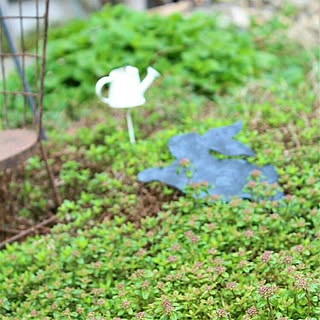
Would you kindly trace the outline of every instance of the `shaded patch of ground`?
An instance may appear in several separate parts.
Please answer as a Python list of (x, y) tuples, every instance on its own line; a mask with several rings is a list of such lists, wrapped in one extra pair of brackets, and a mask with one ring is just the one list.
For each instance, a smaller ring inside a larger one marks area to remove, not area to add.
[[(57, 209), (54, 204), (53, 198), (46, 172), (44, 168), (37, 169), (32, 171), (31, 177), (23, 164), (12, 171), (7, 171), (0, 174), (0, 243), (17, 235), (51, 217), (56, 214)], [(133, 206), (128, 206), (124, 203), (119, 209), (118, 216), (125, 216), (127, 221), (131, 222), (138, 227), (142, 218), (149, 216), (155, 216), (161, 210), (162, 205), (178, 198), (181, 193), (177, 190), (168, 195), (163, 194), (163, 191), (159, 184), (155, 184), (147, 186), (133, 181), (130, 177), (122, 176), (120, 178), (124, 184), (131, 185), (135, 184), (137, 199), (137, 203)], [(59, 185), (59, 173), (64, 162), (70, 160), (76, 161), (81, 164), (82, 168), (90, 169), (91, 175), (97, 172), (101, 172), (102, 168), (83, 159), (81, 153), (71, 153), (67, 152), (59, 152), (49, 155), (54, 162), (52, 166), (56, 180)], [(62, 195), (63, 199), (74, 200), (78, 199), (82, 190), (82, 186), (76, 186), (72, 189), (68, 188), (64, 189)], [(110, 212), (107, 205), (103, 211), (97, 218), (98, 222), (114, 218), (114, 213)], [(43, 226), (33, 230), (27, 235), (44, 234), (50, 232), (50, 228), (54, 223), (50, 222), (49, 226)], [(36, 199), (29, 198), (34, 194), (44, 201), (38, 208), (29, 205)], [(107, 197), (110, 195), (106, 192), (103, 196)], [(38, 190), (41, 194), (37, 193)]]

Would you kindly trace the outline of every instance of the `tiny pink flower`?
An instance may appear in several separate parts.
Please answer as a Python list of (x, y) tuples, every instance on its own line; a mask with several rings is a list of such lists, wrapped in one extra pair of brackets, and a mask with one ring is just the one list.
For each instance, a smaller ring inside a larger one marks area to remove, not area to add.
[(312, 209), (310, 212), (311, 217), (312, 216), (316, 216), (318, 211), (316, 210), (318, 209)]
[(156, 287), (161, 290), (165, 288), (165, 283), (160, 281), (160, 282), (157, 283)]
[(189, 238), (192, 236), (193, 236), (193, 232), (190, 230), (189, 230), (185, 232), (185, 236)]
[(206, 224), (206, 225), (209, 231), (213, 230), (216, 226), (216, 224), (214, 223), (210, 223)]
[(294, 251), (299, 252), (297, 253), (301, 253), (304, 249), (304, 246), (302, 245), (298, 245), (294, 247)]
[(208, 182), (204, 180), (201, 182), (201, 186), (206, 187), (208, 186)]
[(258, 311), (256, 307), (254, 306), (251, 307), (246, 311), (247, 315), (248, 315), (252, 317), (258, 314)]
[(226, 284), (226, 288), (232, 290), (236, 288), (237, 287), (237, 283), (235, 282), (229, 282)]
[(146, 235), (149, 239), (150, 238), (154, 236), (154, 232), (151, 230), (147, 232)]
[(143, 289), (147, 289), (150, 285), (149, 281), (146, 280), (142, 283), (141, 288)]
[(84, 310), (84, 308), (79, 306), (79, 307), (76, 308), (76, 312), (79, 314), (82, 314)]
[(135, 317), (136, 317), (137, 320), (143, 320), (145, 317), (145, 313), (143, 312), (138, 312)]
[(250, 238), (252, 238), (254, 236), (254, 232), (251, 230), (248, 230), (244, 231), (244, 233), (245, 237)]
[(186, 158), (182, 158), (179, 163), (180, 166), (183, 167), (188, 167), (190, 164), (190, 160)]
[(289, 266), (287, 269), (288, 274), (291, 274), (296, 271), (296, 267), (294, 266)]
[(218, 309), (217, 308), (216, 313), (219, 318), (225, 317), (229, 314), (228, 313), (225, 309), (220, 308), (222, 309)]
[[(104, 290), (101, 288), (93, 288), (92, 291), (93, 295), (97, 296), (98, 295), (102, 294)], [(70, 292), (69, 289), (68, 291)]]
[(296, 278), (295, 287), (299, 289), (304, 289), (304, 290), (308, 289), (308, 283), (307, 279), (303, 278), (305, 277), (300, 276)]
[(124, 288), (124, 284), (123, 283), (119, 283), (117, 286), (118, 291), (119, 290), (123, 290)]
[(193, 189), (197, 189), (201, 187), (201, 184), (198, 182), (193, 182), (191, 185), (191, 186)]
[(192, 235), (190, 238), (191, 242), (194, 244), (198, 242), (199, 241), (199, 237), (195, 235)]
[(197, 261), (199, 262), (195, 262), (193, 267), (197, 269), (198, 269), (202, 268), (203, 264), (203, 262)]
[(211, 197), (213, 201), (216, 201), (220, 199), (220, 195), (217, 194), (213, 194)]
[(262, 254), (261, 258), (261, 262), (266, 263), (270, 261), (273, 251), (266, 251)]
[(274, 213), (270, 215), (270, 218), (273, 220), (279, 220), (280, 216), (278, 215), (280, 214)]
[(251, 180), (250, 180), (247, 185), (248, 188), (252, 188), (256, 187), (257, 183), (255, 181)]
[(213, 261), (214, 264), (217, 265), (222, 265), (224, 262), (225, 261), (221, 258), (215, 258)]
[(94, 268), (96, 269), (100, 269), (102, 265), (102, 262), (98, 261), (97, 261), (93, 263)]
[(30, 314), (33, 318), (34, 317), (39, 315), (38, 312), (39, 311), (33, 310), (32, 310)]
[(209, 254), (215, 254), (216, 253), (216, 249), (212, 248), (211, 247), (208, 251)]
[(248, 261), (246, 260), (242, 260), (238, 263), (238, 267), (240, 268), (245, 267), (248, 263)]
[(266, 286), (261, 286), (258, 290), (259, 294), (265, 298), (269, 298), (269, 297), (273, 296), (276, 290), (276, 286), (268, 286), (264, 285)]
[(256, 169), (252, 171), (251, 174), (252, 177), (257, 177), (261, 176), (261, 171)]
[(171, 248), (172, 251), (179, 251), (181, 247), (180, 246), (179, 244), (173, 244)]
[(167, 260), (169, 262), (175, 262), (177, 259), (177, 257), (175, 256), (169, 256)]
[(287, 255), (283, 257), (283, 262), (286, 264), (291, 264), (293, 259), (292, 256)]
[(173, 281), (174, 280), (174, 276), (171, 274), (169, 274), (164, 278), (168, 281)]
[(168, 299), (164, 299), (162, 302), (162, 306), (166, 314), (167, 312), (167, 314), (173, 311), (173, 308), (170, 301)]
[(130, 302), (126, 300), (122, 302), (121, 305), (122, 308), (127, 309), (130, 307)]
[(142, 248), (140, 248), (137, 253), (138, 256), (142, 256), (146, 254), (146, 250)]
[(237, 207), (241, 204), (242, 200), (239, 198), (236, 198), (232, 199), (229, 203), (229, 205), (233, 208)]
[(221, 266), (217, 266), (216, 268), (215, 266), (215, 271), (218, 275), (222, 274), (225, 270), (225, 268)]

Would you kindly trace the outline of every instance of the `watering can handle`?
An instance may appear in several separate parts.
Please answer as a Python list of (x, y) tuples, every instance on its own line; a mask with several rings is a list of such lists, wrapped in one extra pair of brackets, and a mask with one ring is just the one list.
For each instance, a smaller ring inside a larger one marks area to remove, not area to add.
[(106, 76), (99, 79), (96, 84), (95, 90), (97, 95), (104, 103), (109, 104), (109, 98), (104, 97), (102, 94), (102, 90), (103, 88), (106, 84), (111, 82), (111, 78), (110, 76)]

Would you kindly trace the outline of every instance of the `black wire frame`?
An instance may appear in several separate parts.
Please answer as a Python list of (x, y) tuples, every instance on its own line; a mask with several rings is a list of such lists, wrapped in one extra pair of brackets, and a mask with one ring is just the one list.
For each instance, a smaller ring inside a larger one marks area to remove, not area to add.
[[(39, 134), (39, 138), (45, 139), (46, 136), (42, 124), (44, 86), (44, 82), (46, 55), (46, 48), (48, 28), (49, 0), (34, 0), (27, 5), (34, 4), (32, 14), (25, 12), (24, 0), (17, 0), (17, 13), (8, 15), (5, 9), (0, 4), (0, 62), (1, 68), (0, 94), (2, 101), (2, 125), (6, 130), (11, 126), (8, 114), (16, 107), (15, 104), (20, 104), (21, 120), (19, 120), (21, 126), (31, 125), (27, 122), (30, 120), (30, 112), (26, 111), (28, 106), (30, 110), (32, 126), (36, 126)], [(13, 63), (16, 71), (16, 77), (20, 79), (19, 82), (15, 82), (15, 86), (10, 86), (10, 76), (13, 76), (14, 71), (9, 66), (10, 59)], [(26, 31), (25, 24), (27, 22), (33, 24), (32, 36)], [(16, 32), (12, 33), (12, 23), (16, 24)], [(32, 48), (28, 43), (31, 37), (34, 42)], [(17, 109), (14, 113), (16, 118), (17, 113)]]

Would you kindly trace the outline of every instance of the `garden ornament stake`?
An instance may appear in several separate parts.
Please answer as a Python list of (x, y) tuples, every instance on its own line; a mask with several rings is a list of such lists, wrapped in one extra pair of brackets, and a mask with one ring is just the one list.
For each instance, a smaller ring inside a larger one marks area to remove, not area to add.
[[(144, 95), (145, 92), (156, 78), (160, 75), (154, 68), (150, 67), (147, 68), (147, 75), (143, 81), (140, 81), (139, 71), (136, 67), (130, 66), (127, 66), (115, 69), (110, 72), (109, 76), (102, 77), (96, 84), (95, 90), (98, 97), (112, 108), (123, 108), (127, 109), (127, 123), (130, 141), (131, 143), (135, 143), (135, 137), (130, 110), (131, 108), (143, 105), (146, 101)], [(106, 84), (110, 84), (108, 97), (103, 96), (102, 90)]]

